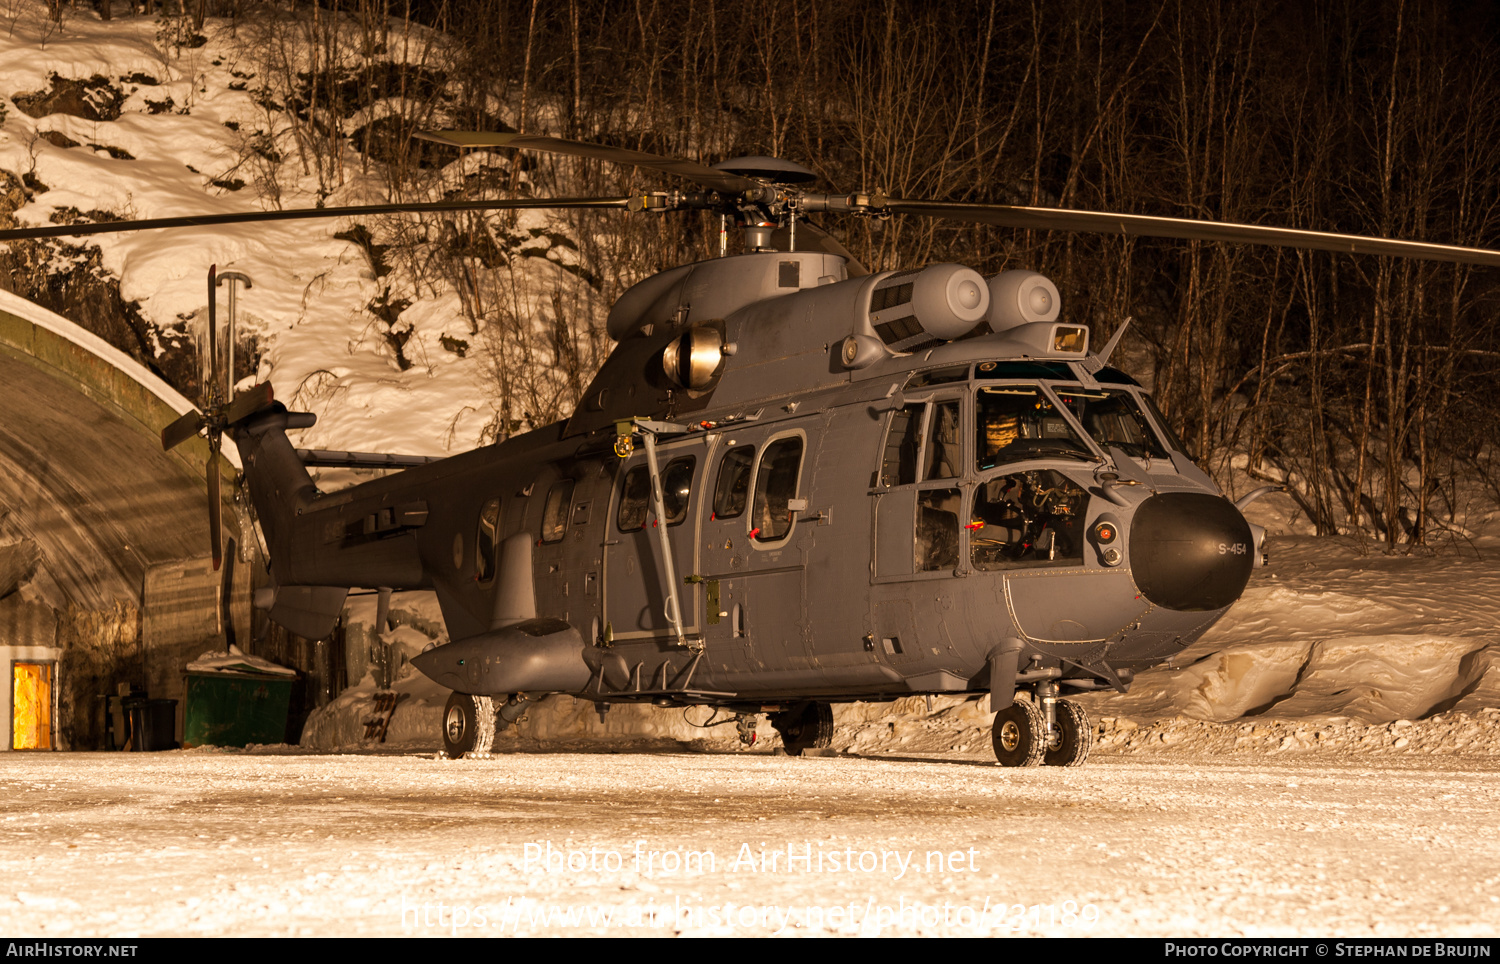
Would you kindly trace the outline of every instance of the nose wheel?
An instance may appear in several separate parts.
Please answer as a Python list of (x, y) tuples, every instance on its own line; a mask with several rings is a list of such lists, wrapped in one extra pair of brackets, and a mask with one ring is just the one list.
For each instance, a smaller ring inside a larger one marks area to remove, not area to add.
[(445, 754), (452, 759), (458, 759), (469, 753), (488, 753), (492, 748), (496, 727), (495, 709), (491, 697), (466, 694), (455, 692), (449, 696), (443, 715), (443, 738)]

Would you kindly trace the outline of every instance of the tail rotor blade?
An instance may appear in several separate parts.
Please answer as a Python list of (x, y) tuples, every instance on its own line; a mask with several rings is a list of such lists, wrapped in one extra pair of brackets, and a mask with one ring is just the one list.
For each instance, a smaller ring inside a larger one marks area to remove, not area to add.
[(211, 453), (207, 468), (207, 489), (209, 508), (210, 541), (214, 571), (219, 571), (222, 563), (220, 481), (217, 437), (211, 442)]
[(231, 426), (271, 405), (275, 399), (270, 382), (263, 382), (241, 392), (227, 408), (226, 423)]
[(168, 450), (197, 435), (204, 425), (204, 420), (198, 411), (189, 411), (162, 429), (161, 433), (163, 449)]
[(208, 319), (207, 342), (209, 357), (207, 365), (201, 366), (206, 380), (201, 392), (205, 407), (214, 405), (222, 401), (217, 395), (217, 387), (220, 382), (220, 364), (217, 340), (218, 336), (216, 316), (216, 265), (211, 265), (208, 271)]
[(219, 617), (226, 644), (226, 652), (236, 644), (232, 607), (236, 545), (235, 539), (230, 538), (227, 543), (227, 550), (220, 588), (220, 610)]

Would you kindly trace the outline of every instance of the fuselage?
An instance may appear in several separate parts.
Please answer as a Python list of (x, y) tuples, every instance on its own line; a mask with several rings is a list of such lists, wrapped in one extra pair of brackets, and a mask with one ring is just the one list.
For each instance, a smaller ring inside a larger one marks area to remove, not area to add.
[[(518, 620), (515, 599), (530, 592), (537, 616), (570, 626), (583, 646), (588, 684), (570, 690), (595, 699), (744, 705), (988, 691), (998, 648), (1013, 654), (1016, 680), (1051, 679), (1082, 688), (1127, 685), (1133, 672), (1172, 657), (1213, 625), (1244, 588), (1259, 548), (1249, 525), (1177, 443), (1147, 395), (1123, 372), (1065, 360), (1018, 357), (1002, 335), (982, 335), (900, 354), (848, 374), (827, 361), (839, 345), (816, 325), (857, 286), (869, 280), (832, 281), (769, 306), (765, 299), (714, 323), (724, 342), (758, 346), (726, 360), (714, 378), (721, 391), (660, 393), (644, 378), (637, 389), (617, 371), (650, 363), (673, 336), (648, 330), (628, 335), (573, 419), (498, 444), (328, 495), (308, 497), (273, 540), (273, 574), (281, 584), (435, 590), (453, 642), (487, 638)], [(662, 512), (651, 495), (651, 467), (631, 414), (676, 427), (653, 435)], [(809, 322), (772, 340), (755, 334), (772, 309)], [(477, 649), (464, 659), (471, 692), (505, 692), (505, 676), (487, 689)], [(530, 548), (523, 580), (514, 550), (519, 539)], [(789, 368), (814, 373), (778, 383), (771, 373)], [(638, 441), (620, 456), (621, 433)]]

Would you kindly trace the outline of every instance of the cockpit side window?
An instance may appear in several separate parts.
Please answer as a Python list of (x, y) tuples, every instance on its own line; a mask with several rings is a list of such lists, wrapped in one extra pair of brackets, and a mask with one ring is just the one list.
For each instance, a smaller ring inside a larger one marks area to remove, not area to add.
[(1010, 385), (980, 388), (976, 394), (976, 451), (978, 468), (982, 471), (1003, 463), (1042, 458), (1070, 458), (1094, 461), (1096, 456), (1037, 385)]
[(906, 485), (916, 482), (925, 403), (913, 403), (904, 406), (893, 414), (887, 433), (885, 446), (882, 454), (881, 483), (886, 486)]
[(925, 489), (918, 492), (914, 548), (915, 552), (914, 565), (917, 572), (951, 570), (957, 565), (959, 553), (959, 515), (962, 498), (960, 490), (956, 488)]
[(486, 502), (480, 511), (475, 549), (475, 564), (476, 580), (482, 583), (488, 583), (494, 576), (497, 564), (496, 560), (500, 517), (500, 500), (496, 498)]
[(617, 512), (617, 528), (622, 532), (631, 532), (645, 527), (649, 516), (651, 498), (649, 472), (645, 465), (637, 465), (625, 474)]
[(1155, 403), (1153, 397), (1142, 392), (1140, 397), (1155, 423), (1171, 448), (1186, 455), (1191, 459), (1195, 458), (1188, 450), (1173, 429), (1170, 422)]
[(1082, 561), (1084, 515), (1089, 499), (1087, 492), (1056, 470), (1037, 470), (994, 476), (976, 488), (972, 520), (968, 525), (973, 566), (980, 571), (1021, 567), (1055, 565), (1079, 565)]
[(1053, 386), (1054, 391), (1101, 448), (1117, 447), (1127, 455), (1138, 458), (1168, 459), (1167, 452), (1153, 432), (1140, 407), (1127, 391), (1112, 389), (1091, 389)]
[(924, 458), (923, 480), (955, 478), (960, 474), (962, 463), (960, 444), (960, 402), (956, 399), (933, 403)]

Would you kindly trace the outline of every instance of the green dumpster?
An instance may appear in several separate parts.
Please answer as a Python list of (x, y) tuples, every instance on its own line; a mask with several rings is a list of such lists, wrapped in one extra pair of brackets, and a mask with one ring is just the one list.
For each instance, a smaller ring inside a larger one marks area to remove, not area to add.
[(277, 744), (285, 742), (289, 708), (295, 674), (281, 667), (275, 667), (279, 672), (266, 672), (251, 664), (265, 662), (252, 658), (239, 660), (230, 665), (221, 656), (220, 665), (210, 667), (202, 664), (210, 661), (200, 660), (188, 665), (185, 680), (184, 747), (210, 745), (242, 748), (250, 744)]

